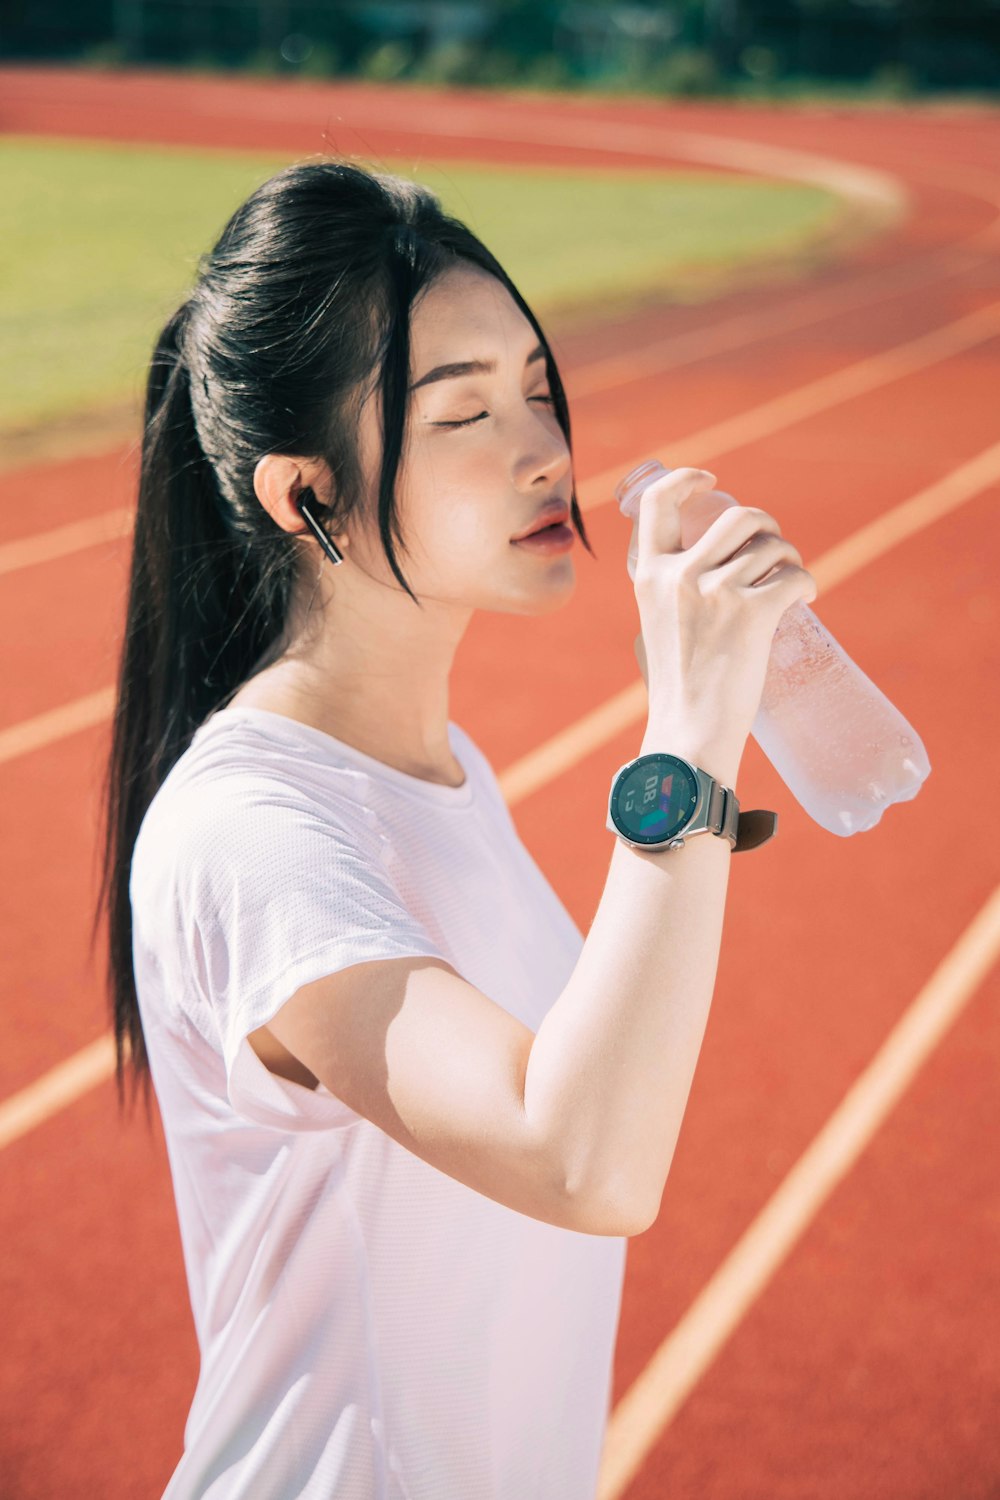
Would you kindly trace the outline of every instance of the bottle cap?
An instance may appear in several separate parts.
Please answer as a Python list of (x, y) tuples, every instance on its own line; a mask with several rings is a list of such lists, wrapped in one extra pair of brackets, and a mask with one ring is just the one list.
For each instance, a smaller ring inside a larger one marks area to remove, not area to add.
[(633, 520), (637, 517), (640, 497), (644, 489), (655, 479), (670, 472), (657, 460), (648, 460), (639, 465), (627, 474), (614, 489), (614, 496), (620, 507), (622, 514)]

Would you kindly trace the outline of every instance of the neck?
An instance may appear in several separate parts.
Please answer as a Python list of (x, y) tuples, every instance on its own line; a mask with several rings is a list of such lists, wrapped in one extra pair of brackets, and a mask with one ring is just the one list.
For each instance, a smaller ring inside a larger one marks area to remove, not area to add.
[[(338, 619), (332, 606), (323, 612), (322, 626), (307, 639), (302, 632), (266, 666), (255, 672), (230, 700), (232, 706), (256, 706), (282, 713), (321, 730), (398, 769), (422, 779), (458, 786), (463, 774), (453, 754), (448, 735), (450, 672), (457, 648), (472, 612), (426, 602), (422, 611), (406, 596), (375, 619), (354, 605), (350, 620)], [(406, 621), (387, 619), (406, 608)]]

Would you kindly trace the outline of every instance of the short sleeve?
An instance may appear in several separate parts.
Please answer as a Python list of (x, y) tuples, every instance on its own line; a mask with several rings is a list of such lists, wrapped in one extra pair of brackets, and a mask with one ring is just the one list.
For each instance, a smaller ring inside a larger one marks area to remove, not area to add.
[(254, 1122), (293, 1130), (327, 1129), (357, 1122), (360, 1117), (321, 1084), (314, 1090), (278, 1077), (267, 1068), (247, 1041), (248, 1034), (271, 1019), (290, 996), (307, 983), (360, 962), (411, 956), (449, 958), (402, 902), (381, 860), (381, 836), (363, 818), (363, 809), (329, 809), (297, 791), (264, 784), (217, 790), (186, 828), (183, 840), (186, 857), (178, 872), (194, 977), (221, 1044), (229, 1101), (235, 1111)]

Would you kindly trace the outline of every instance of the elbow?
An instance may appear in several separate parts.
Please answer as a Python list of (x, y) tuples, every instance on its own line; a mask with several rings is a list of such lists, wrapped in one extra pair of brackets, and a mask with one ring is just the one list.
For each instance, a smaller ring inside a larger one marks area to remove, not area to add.
[(648, 1197), (643, 1197), (619, 1181), (609, 1184), (605, 1183), (582, 1190), (573, 1195), (575, 1205), (574, 1220), (579, 1232), (619, 1237), (632, 1237), (647, 1231), (658, 1218), (663, 1189), (652, 1203)]
[(615, 1233), (629, 1237), (636, 1236), (645, 1232), (652, 1227), (658, 1217), (660, 1206), (660, 1199), (652, 1208), (647, 1204), (631, 1204), (631, 1212), (620, 1214), (619, 1219), (620, 1227)]

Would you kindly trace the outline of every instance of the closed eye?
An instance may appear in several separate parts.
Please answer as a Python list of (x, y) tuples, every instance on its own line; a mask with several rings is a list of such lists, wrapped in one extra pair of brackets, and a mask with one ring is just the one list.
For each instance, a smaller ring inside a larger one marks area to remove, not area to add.
[(447, 428), (458, 428), (467, 426), (479, 421), (488, 414), (483, 412), (478, 415), (461, 421), (455, 421), (435, 422), (429, 425)]
[[(429, 425), (455, 429), (468, 426), (479, 421), (489, 413), (482, 412), (475, 416), (464, 420), (447, 422), (436, 422)], [(554, 398), (550, 393), (529, 398), (528, 400), (539, 401), (550, 406), (554, 406)]]

